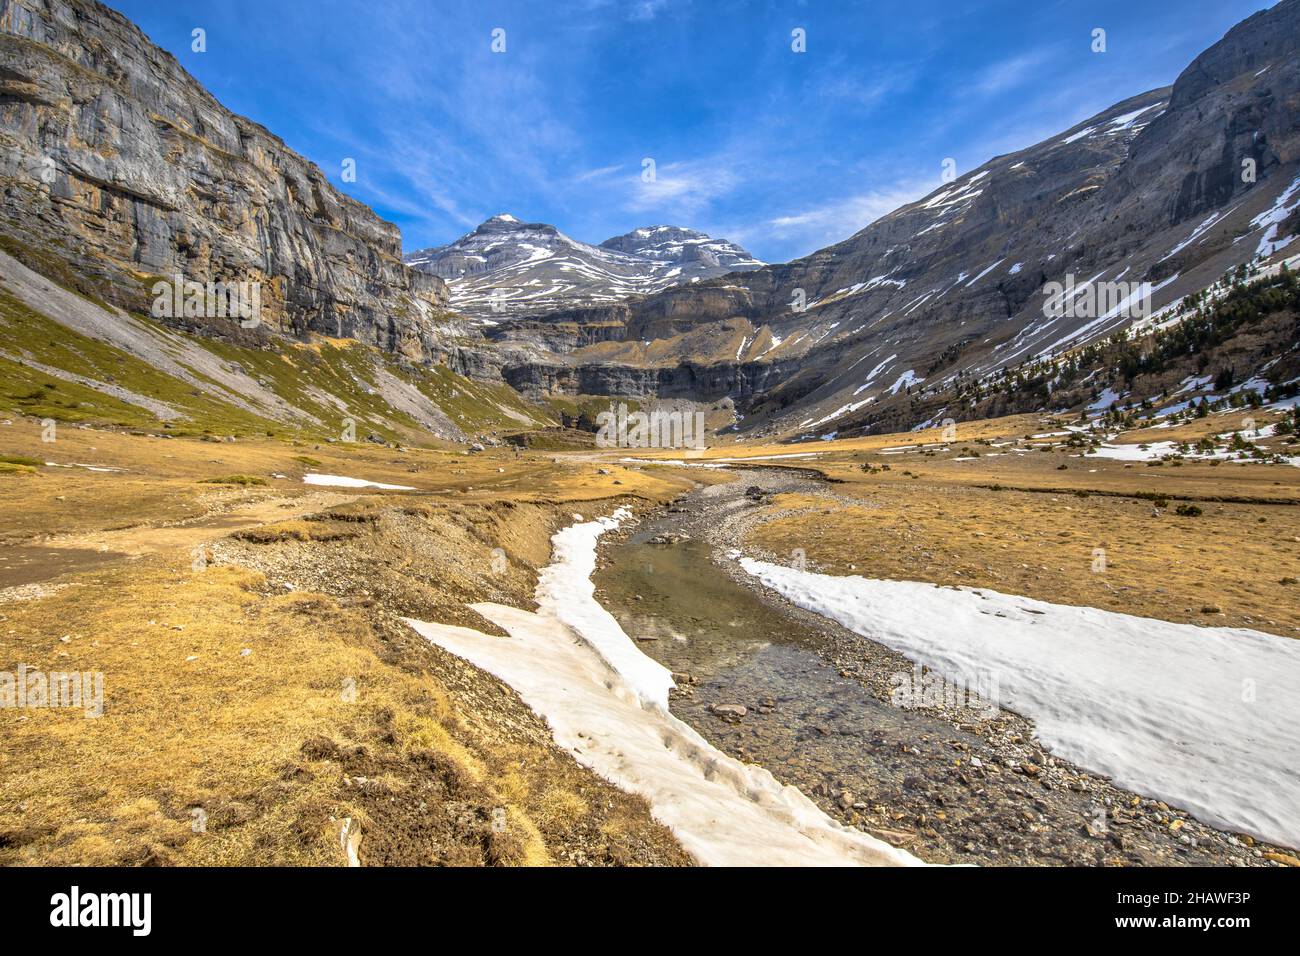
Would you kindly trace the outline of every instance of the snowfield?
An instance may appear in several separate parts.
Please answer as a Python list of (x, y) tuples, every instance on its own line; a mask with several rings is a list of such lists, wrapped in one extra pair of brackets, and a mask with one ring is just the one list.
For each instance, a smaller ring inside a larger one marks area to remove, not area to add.
[(1173, 623), (1090, 608), (1058, 605), (983, 589), (942, 588), (932, 584), (823, 575), (741, 557), (742, 568), (798, 606), (829, 617), (861, 635), (892, 648), (952, 681), (993, 678), (1001, 705), (1034, 721), (1038, 737), (1057, 755), (1091, 771), (1109, 775), (1118, 785), (1188, 810), (1207, 824), (1293, 847), (1300, 846), (1300, 641), (1246, 629), (1205, 627)]
[[(1083, 457), (1087, 459), (1102, 458), (1120, 461), (1135, 462), (1152, 461), (1179, 454), (1177, 442), (1169, 441), (1157, 441), (1138, 444), (1123, 444), (1115, 445), (1104, 443), (1094, 449), (1089, 449)], [(1191, 449), (1181, 455), (1187, 460), (1200, 461), (1218, 460), (1234, 464), (1268, 464), (1270, 460), (1244, 457), (1226, 447), (1219, 447), (1212, 452)], [(1284, 462), (1300, 468), (1300, 456), (1281, 456)], [(1268, 436), (1258, 435), (1256, 437), (1263, 438)]]
[(350, 477), (311, 473), (303, 476), (303, 482), (310, 485), (352, 488), (374, 488), (384, 490), (417, 490), (413, 487), (381, 483)]
[(428, 640), (508, 683), (551, 726), (556, 742), (583, 764), (623, 789), (646, 797), (655, 817), (671, 829), (688, 852), (706, 865), (920, 865), (915, 857), (831, 819), (797, 789), (780, 784), (766, 769), (740, 762), (720, 752), (666, 709), (671, 676), (661, 665), (642, 654), (612, 616), (594, 600), (591, 579), (598, 536), (618, 523), (615, 518), (576, 524), (555, 534), (553, 563), (542, 572), (536, 593), (537, 613), (487, 602), (472, 607), (510, 635), (502, 638), (466, 628), (409, 620), (408, 624)]

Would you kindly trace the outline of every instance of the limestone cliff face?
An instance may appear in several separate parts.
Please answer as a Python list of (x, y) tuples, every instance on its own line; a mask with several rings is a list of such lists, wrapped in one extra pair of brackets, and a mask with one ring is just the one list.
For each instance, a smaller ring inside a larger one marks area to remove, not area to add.
[(722, 362), (706, 364), (690, 361), (670, 365), (640, 366), (612, 363), (565, 363), (540, 359), (509, 362), (499, 372), (515, 390), (532, 399), (553, 395), (605, 395), (638, 398), (682, 398), (706, 403), (727, 397), (745, 403), (767, 392), (796, 373), (800, 367), (799, 360), (764, 362)]
[(147, 311), (155, 279), (180, 274), (188, 281), (261, 282), (261, 321), (267, 328), (294, 336), (310, 332), (356, 339), (419, 361), (443, 350), (437, 338), (447, 294), (443, 281), (403, 266), (399, 229), (332, 187), (320, 170), (259, 125), (224, 108), (170, 55), (156, 46), (126, 18), (93, 0), (0, 0), (0, 186), (4, 191), (0, 230), (26, 247), (57, 255), (93, 281), (99, 294), (128, 309)]

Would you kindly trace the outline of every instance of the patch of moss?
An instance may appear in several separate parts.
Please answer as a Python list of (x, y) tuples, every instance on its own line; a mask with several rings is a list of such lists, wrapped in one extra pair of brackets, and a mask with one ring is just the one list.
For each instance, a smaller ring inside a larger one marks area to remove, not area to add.
[(256, 544), (269, 544), (291, 540), (329, 542), (351, 539), (359, 536), (359, 531), (352, 527), (299, 520), (274, 523), (237, 531), (231, 537)]
[(443, 410), (460, 429), (468, 434), (505, 428), (518, 429), (532, 423), (544, 426), (558, 423), (549, 410), (530, 403), (507, 385), (479, 383), (463, 377), (441, 364), (420, 369), (421, 375), (413, 384)]
[(619, 404), (625, 406), (629, 413), (639, 411), (641, 406), (638, 400), (620, 397), (579, 395), (581, 396), (551, 396), (547, 398), (547, 403), (557, 414), (566, 425), (571, 427), (589, 424), (594, 428), (600, 413), (618, 409)]
[(258, 486), (267, 484), (266, 479), (257, 476), (253, 476), (242, 474), (233, 475), (203, 479), (201, 483), (246, 486)]
[(154, 417), (146, 411), (76, 382), (56, 381), (49, 376), (28, 366), (0, 358), (0, 408), (37, 418), (71, 423), (96, 422), (124, 427), (138, 427), (154, 423)]

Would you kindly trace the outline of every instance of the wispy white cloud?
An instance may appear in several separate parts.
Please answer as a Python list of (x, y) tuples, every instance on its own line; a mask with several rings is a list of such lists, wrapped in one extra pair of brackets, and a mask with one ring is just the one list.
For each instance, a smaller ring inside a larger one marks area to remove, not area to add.
[[(266, 56), (264, 43), (224, 69), (242, 77), (249, 62), (274, 63), (281, 81), (244, 86), (272, 104), (261, 116), (319, 162), (340, 187), (400, 222), (409, 248), (446, 242), (498, 211), (553, 223), (576, 237), (593, 240), (643, 225), (678, 223), (738, 241), (764, 259), (786, 259), (847, 238), (880, 216), (938, 186), (942, 159), (955, 156), (962, 171), (1064, 128), (1188, 61), (1181, 49), (1166, 50), (1168, 29), (1139, 56), (1093, 57), (1082, 40), (1062, 38), (1061, 15), (1044, 8), (1014, 14), (1019, 30), (1000, 29), (977, 4), (892, 0), (856, 8), (809, 4), (798, 11), (813, 41), (806, 56), (789, 51), (790, 10), (774, 4), (694, 3), (689, 0), (579, 0), (551, 9), (521, 2), (429, 6), (424, 0), (391, 0), (339, 29), (339, 13), (357, 0), (288, 0), (278, 5), (253, 5), (239, 25), (258, 37), (282, 35), (290, 10), (296, 43), (275, 45), (279, 60)], [(338, 183), (339, 159), (357, 158), (357, 182)], [(491, 53), (491, 29), (506, 28), (508, 52)], [(643, 155), (660, 159), (653, 182), (641, 179)], [(301, 103), (322, 88), (321, 109), (302, 110)], [(1188, 45), (1204, 32), (1189, 23)]]
[(668, 4), (668, 0), (637, 0), (631, 7), (628, 14), (629, 19), (636, 21), (646, 21), (654, 19)]
[(841, 199), (788, 209), (781, 214), (753, 224), (736, 226), (729, 230), (731, 239), (744, 245), (760, 240), (777, 240), (805, 254), (846, 239), (882, 217), (932, 191), (937, 184), (932, 180), (908, 179), (877, 189), (873, 189)]
[(860, 110), (869, 111), (893, 97), (903, 95), (914, 85), (921, 75), (921, 66), (896, 64), (868, 78), (860, 79), (845, 71), (837, 70), (827, 71), (815, 84), (812, 98), (819, 100), (833, 100), (848, 104)]
[(992, 97), (1019, 87), (1032, 80), (1042, 78), (1044, 66), (1058, 53), (1056, 46), (1043, 46), (994, 63), (982, 70), (974, 79), (971, 85), (971, 90), (982, 96)]
[(735, 172), (724, 163), (713, 160), (677, 162), (656, 166), (653, 179), (646, 180), (644, 172), (626, 180), (630, 188), (622, 206), (629, 211), (639, 213), (654, 212), (678, 216), (694, 216), (707, 207), (715, 200), (730, 193), (735, 187), (737, 179)]
[(607, 181), (626, 169), (626, 164), (618, 163), (577, 173), (572, 176), (571, 181), (576, 184), (587, 183), (595, 181)]

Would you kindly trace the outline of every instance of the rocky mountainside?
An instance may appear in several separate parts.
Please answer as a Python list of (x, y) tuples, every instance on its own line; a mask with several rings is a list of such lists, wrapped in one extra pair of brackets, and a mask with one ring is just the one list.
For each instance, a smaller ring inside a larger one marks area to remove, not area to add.
[[(907, 409), (923, 394), (1108, 335), (1137, 317), (1125, 283), (1148, 283), (1153, 309), (1205, 288), (1242, 262), (1271, 259), (1297, 235), (1300, 204), (1300, 0), (1284, 1), (1244, 21), (1187, 67), (1172, 86), (1133, 97), (1033, 147), (988, 161), (841, 242), (796, 261), (677, 287), (631, 303), (621, 328), (604, 328), (600, 343), (583, 345), (559, 359), (506, 370), (512, 381), (534, 390), (550, 382), (607, 380), (692, 390), (702, 399), (727, 393), (742, 403), (742, 429), (790, 434), (852, 430), (883, 422), (914, 424)], [(1111, 299), (1101, 308), (1071, 308), (1058, 317), (1046, 314), (1047, 284), (1072, 281), (1082, 300), (1104, 290)], [(774, 362), (798, 371), (773, 376)]]
[(724, 274), (731, 271), (744, 271), (761, 267), (763, 263), (755, 259), (743, 248), (726, 240), (716, 239), (698, 231), (678, 226), (661, 225), (636, 229), (626, 234), (608, 239), (601, 243), (602, 247), (664, 263), (685, 266), (684, 278), (703, 277), (706, 271), (715, 270), (712, 274)]
[[(196, 344), (205, 373), (171, 367), (164, 391), (235, 393), (238, 416), (322, 428), (373, 398), (380, 433), (425, 428), (452, 438), (482, 426), (469, 408), (447, 411), (477, 387), (493, 389), (489, 417), (522, 423), (548, 420), (548, 413), (504, 393), (507, 384), (533, 401), (589, 394), (734, 403), (740, 432), (798, 438), (902, 426), (977, 413), (991, 393), (980, 384), (1104, 338), (1143, 317), (1134, 305), (1148, 289), (1152, 309), (1171, 309), (1241, 265), (1277, 262), (1300, 231), (1300, 0), (1286, 0), (1244, 21), (1187, 67), (1171, 87), (1136, 95), (1051, 138), (955, 177), (841, 242), (790, 263), (765, 266), (731, 243), (675, 226), (647, 227), (589, 246), (548, 225), (495, 216), (455, 243), (402, 258), (399, 230), (330, 186), (322, 172), (259, 125), (229, 112), (125, 18), (92, 0), (0, 0), (0, 251), (0, 270), (16, 284), (1, 318), (16, 336), (0, 353), (23, 397), (48, 405), (31, 368), (161, 415), (183, 414), (190, 398), (124, 386), (104, 366), (84, 367), (46, 338), (45, 319), (128, 354), (143, 341), (127, 313), (146, 314), (159, 278), (260, 284), (261, 327), (248, 333), (226, 320), (167, 319), (173, 326), (233, 345)], [(323, 336), (374, 346), (375, 356), (347, 356), (350, 372), (319, 370), (330, 382), (277, 382), (284, 361), (253, 377), (246, 369), (270, 335), (290, 365), (318, 366), (295, 350)], [(51, 318), (43, 279), (71, 290), (99, 310), (87, 316), (76, 302)], [(167, 336), (151, 328), (143, 359), (154, 371), (167, 366)]]
[[(525, 402), (500, 379), (473, 383), (450, 368), (466, 331), (448, 311), (443, 280), (403, 265), (399, 229), (329, 185), (322, 171), (257, 124), (230, 112), (128, 20), (94, 0), (0, 0), (0, 351), (0, 411), (59, 422), (115, 425), (168, 436), (201, 435), (209, 439), (272, 435), (303, 440), (400, 442), (465, 441), (494, 430), (556, 424), (552, 410)], [(214, 310), (209, 282), (259, 290), (255, 322)], [(156, 287), (178, 276), (205, 294), (184, 293), (185, 307), (160, 315)]]
[(309, 332), (352, 338), (416, 360), (436, 352), (447, 293), (441, 279), (403, 266), (399, 231), (364, 205), (334, 190), (320, 170), (261, 126), (224, 108), (167, 53), (157, 47), (125, 17), (93, 0), (0, 0), (0, 179), (5, 193), (0, 225), (10, 252), (34, 267), (51, 258), (68, 263), (86, 291), (131, 311), (148, 312), (156, 279), (180, 274), (187, 282), (261, 282), (261, 322), (273, 330), (299, 336)]
[(448, 281), (452, 307), (463, 314), (489, 320), (546, 314), (565, 309), (608, 305), (667, 288), (763, 265), (738, 246), (680, 226), (661, 226), (638, 229), (594, 246), (574, 240), (547, 223), (524, 223), (506, 213), (493, 217), (450, 245), (413, 252), (404, 259), (411, 267)]

